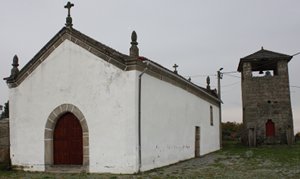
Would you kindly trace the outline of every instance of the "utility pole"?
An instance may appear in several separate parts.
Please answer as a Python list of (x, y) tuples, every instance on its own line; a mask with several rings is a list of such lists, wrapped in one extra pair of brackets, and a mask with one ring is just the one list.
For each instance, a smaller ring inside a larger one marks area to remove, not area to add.
[(224, 69), (222, 68), (221, 68), (217, 71), (218, 85), (218, 97), (220, 101), (219, 112), (219, 127), (220, 143), (220, 148), (222, 148), (222, 112), (221, 107), (222, 103), (221, 96), (221, 82), (220, 82), (223, 76), (223, 73), (220, 72)]

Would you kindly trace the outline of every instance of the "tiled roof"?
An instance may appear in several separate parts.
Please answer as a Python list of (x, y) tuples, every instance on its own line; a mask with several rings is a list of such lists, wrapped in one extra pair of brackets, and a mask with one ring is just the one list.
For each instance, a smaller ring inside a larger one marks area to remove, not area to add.
[(262, 49), (254, 53), (243, 58), (240, 58), (245, 60), (258, 59), (279, 59), (277, 58), (282, 59), (290, 59), (291, 57), (292, 56), (280, 53), (267, 50), (266, 50), (262, 48)]

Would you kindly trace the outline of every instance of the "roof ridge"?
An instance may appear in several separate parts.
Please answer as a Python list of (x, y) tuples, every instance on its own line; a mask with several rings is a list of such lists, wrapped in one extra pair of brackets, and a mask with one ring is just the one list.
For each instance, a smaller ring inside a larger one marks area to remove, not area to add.
[[(259, 57), (258, 55), (262, 55), (266, 53), (268, 53), (274, 55), (274, 57), (271, 58), (290, 58), (292, 56), (285, 54), (281, 53), (268, 50), (264, 49), (262, 49), (260, 50), (255, 52), (249, 55), (242, 58), (240, 59), (245, 59), (260, 58), (264, 58), (263, 56)], [(276, 57), (275, 56), (276, 54), (278, 56)]]
[(127, 55), (118, 51), (115, 49), (107, 45), (102, 43), (87, 35), (86, 35), (78, 30), (73, 28), (65, 28), (72, 33), (73, 32), (78, 33), (76, 34), (82, 36), (93, 43), (96, 43), (93, 45), (96, 45), (98, 47), (104, 47), (104, 49), (107, 49), (111, 51), (116, 55), (116, 53), (119, 57), (120, 56), (127, 58), (130, 56), (128, 55)]

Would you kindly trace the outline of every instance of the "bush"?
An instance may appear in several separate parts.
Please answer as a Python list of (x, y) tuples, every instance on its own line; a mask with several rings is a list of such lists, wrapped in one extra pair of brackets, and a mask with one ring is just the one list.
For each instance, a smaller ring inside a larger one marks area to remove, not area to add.
[(300, 141), (300, 132), (297, 132), (295, 136), (295, 141), (297, 141), (295, 142)]
[(6, 102), (4, 106), (4, 110), (0, 116), (0, 119), (9, 118), (9, 102)]
[(240, 132), (242, 128), (242, 123), (232, 122), (225, 122), (227, 123), (222, 123), (222, 139), (225, 140), (238, 140), (240, 137)]

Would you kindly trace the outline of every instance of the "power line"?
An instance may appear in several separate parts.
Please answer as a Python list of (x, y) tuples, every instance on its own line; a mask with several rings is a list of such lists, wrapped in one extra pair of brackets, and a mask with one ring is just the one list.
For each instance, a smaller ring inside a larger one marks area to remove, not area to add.
[(291, 56), (295, 56), (300, 54), (300, 52), (297, 53)]
[[(194, 78), (201, 77), (214, 76), (218, 76), (215, 74), (194, 74), (196, 75), (191, 75), (185, 76), (183, 76), (188, 78), (189, 77)], [(257, 68), (263, 67), (266, 66), (277, 63), (277, 61), (270, 61), (270, 62), (255, 66)], [(223, 74), (227, 75), (234, 77), (241, 78), (239, 77), (234, 75), (230, 75), (228, 74), (236, 73), (240, 73), (237, 71), (228, 71), (226, 72), (220, 72)], [(291, 56), (295, 56), (300, 54), (300, 52), (297, 53)]]
[(242, 77), (230, 74), (226, 73), (228, 74), (223, 74), (225, 75), (237, 78), (241, 78)]
[(300, 88), (300, 86), (290, 85), (290, 87), (296, 88)]
[(198, 74), (194, 75), (184, 76), (185, 77), (189, 77), (194, 78), (197, 77), (195, 78), (200, 77), (215, 76), (218, 76), (215, 74), (206, 74), (208, 75), (204, 74)]
[(221, 73), (225, 74), (238, 73), (240, 72), (237, 71), (229, 71), (227, 72), (223, 72)]
[(222, 85), (222, 87), (226, 87), (233, 86), (241, 82), (239, 81), (229, 84), (225, 85)]
[[(213, 76), (217, 76), (217, 74), (196, 74), (192, 75), (187, 75), (183, 77), (189, 77), (194, 78), (197, 77), (195, 78), (200, 77), (204, 77), (211, 76), (209, 77)], [(238, 71), (229, 71), (227, 72), (222, 72), (220, 73), (224, 74), (239, 73)]]

